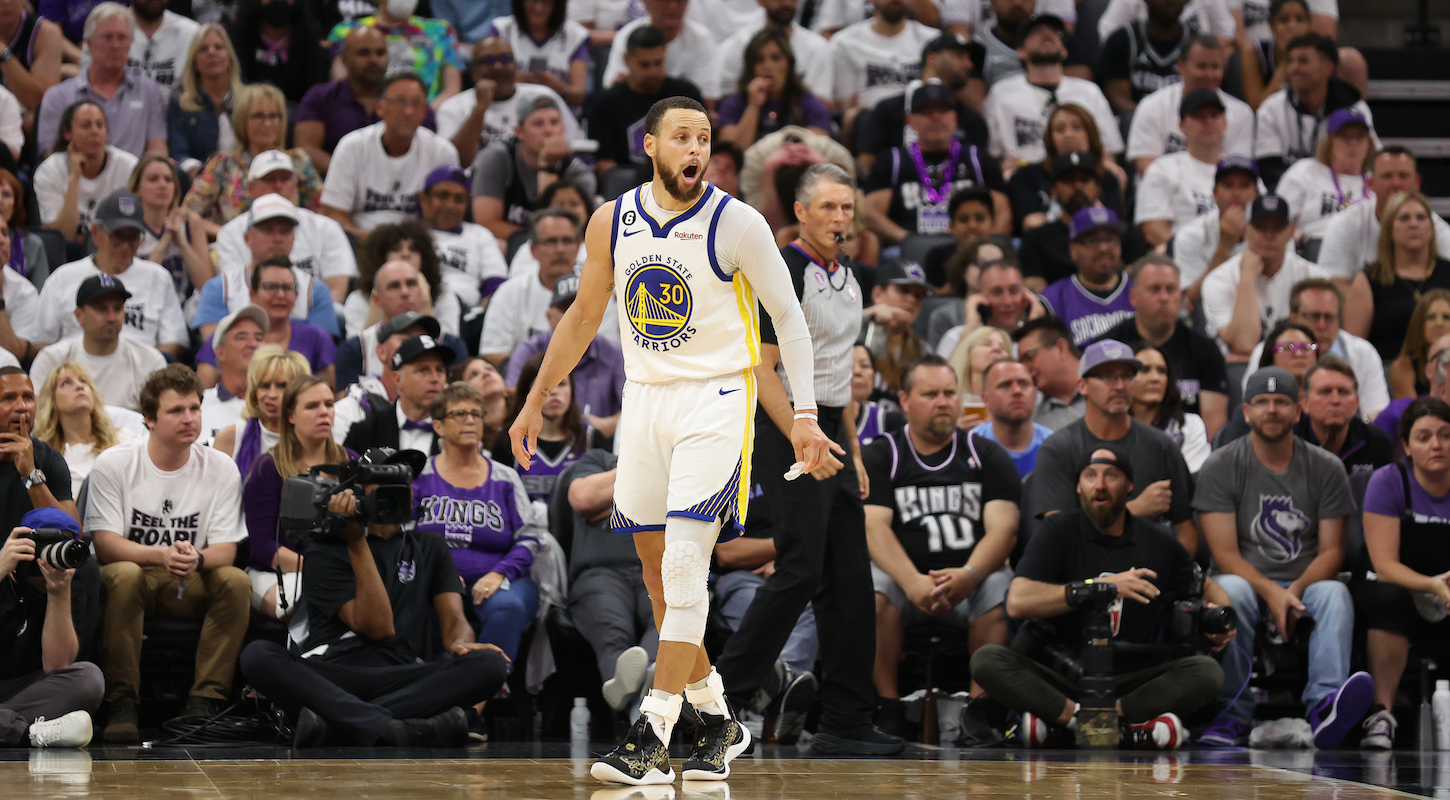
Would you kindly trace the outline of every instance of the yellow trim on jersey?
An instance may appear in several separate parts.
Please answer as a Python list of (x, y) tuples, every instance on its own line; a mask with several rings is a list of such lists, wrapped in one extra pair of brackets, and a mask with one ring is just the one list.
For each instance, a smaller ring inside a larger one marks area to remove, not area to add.
[(738, 309), (745, 327), (746, 342), (750, 356), (750, 367), (760, 364), (760, 348), (758, 311), (759, 307), (752, 288), (742, 272), (737, 271), (732, 280), (736, 296)]
[(757, 392), (756, 379), (752, 368), (743, 371), (745, 382), (745, 399), (748, 411), (745, 422), (745, 429), (741, 454), (740, 478), (736, 503), (736, 522), (743, 528), (747, 515), (749, 500), (752, 486), (751, 469), (754, 440), (754, 413), (757, 401)]

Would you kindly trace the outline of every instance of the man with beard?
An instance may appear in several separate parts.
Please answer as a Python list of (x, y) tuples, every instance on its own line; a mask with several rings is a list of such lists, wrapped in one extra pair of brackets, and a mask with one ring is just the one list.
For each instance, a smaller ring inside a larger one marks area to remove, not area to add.
[(1189, 46), (1194, 32), (1179, 19), (1189, 0), (1146, 0), (1147, 16), (1111, 33), (1103, 44), (1098, 75), (1114, 111), (1120, 113), (1133, 110), (1145, 96), (1181, 79), (1174, 67)]
[(1084, 417), (1058, 430), (1042, 445), (1034, 478), (1033, 515), (1044, 516), (1072, 510), (1075, 503), (1073, 465), (1080, 464), (1087, 454), (1105, 444), (1113, 444), (1127, 453), (1138, 479), (1127, 505), (1133, 516), (1169, 527), (1189, 553), (1197, 553), (1198, 535), (1191, 508), (1193, 483), (1179, 447), (1165, 432), (1131, 416), (1132, 383), (1142, 365), (1125, 343), (1104, 339), (1085, 348), (1079, 367), (1079, 391), (1087, 400)]
[(1050, 196), (1062, 211), (1058, 219), (1024, 230), (1019, 255), (1023, 273), (1032, 289), (1039, 292), (1048, 285), (1072, 276), (1078, 269), (1071, 256), (1069, 223), (1078, 212), (1100, 203), (1103, 191), (1100, 174), (1088, 152), (1070, 152), (1057, 155), (1052, 165)]
[[(1360, 721), (1373, 701), (1374, 682), (1366, 672), (1349, 674), (1355, 615), (1347, 585), (1335, 579), (1344, 561), (1343, 538), (1347, 516), (1356, 510), (1345, 469), (1334, 456), (1292, 434), (1299, 417), (1299, 387), (1293, 375), (1280, 367), (1267, 367), (1252, 374), (1244, 391), (1243, 412), (1252, 432), (1211, 454), (1200, 471), (1193, 507), (1200, 513), (1206, 540), (1219, 573), (1217, 579), (1238, 612), (1243, 651), (1253, 654), (1256, 629), (1265, 616), (1288, 642), (1308, 646), (1308, 678), (1302, 697), (1317, 748), (1335, 748)], [(1203, 735), (1199, 742), (1213, 746), (1236, 746), (1247, 736), (1255, 707), (1255, 694), (1238, 690), (1248, 683), (1250, 665), (1240, 657), (1225, 660), (1224, 688), (1219, 697), (1230, 707)]]
[(1123, 225), (1112, 210), (1091, 205), (1073, 215), (1069, 229), (1069, 251), (1076, 268), (1075, 274), (1052, 283), (1042, 291), (1041, 297), (1049, 312), (1062, 320), (1072, 332), (1074, 344), (1081, 348), (1133, 313), (1128, 297), (1132, 279), (1123, 269), (1122, 256)]
[(1048, 14), (1029, 19), (1020, 26), (1018, 51), (1026, 71), (999, 79), (988, 93), (983, 110), (989, 126), (992, 154), (1005, 164), (1009, 173), (1022, 163), (1041, 162), (1046, 156), (1043, 138), (1051, 108), (1067, 104), (1076, 104), (1087, 110), (1093, 117), (1106, 152), (1113, 155), (1121, 153), (1124, 147), (1119, 127), (1109, 104), (1095, 83), (1065, 74), (1064, 65), (1067, 54), (1064, 25), (1061, 19)]
[(131, 5), (131, 13), (134, 20), (134, 31), (126, 71), (147, 76), (168, 91), (180, 86), (187, 49), (201, 26), (192, 19), (167, 10), (168, 0), (134, 0)]
[(586, 113), (590, 132), (600, 142), (595, 170), (601, 179), (611, 169), (618, 166), (635, 166), (642, 181), (648, 178), (649, 157), (643, 151), (644, 120), (649, 108), (665, 97), (684, 96), (703, 102), (700, 88), (682, 78), (669, 77), (666, 73), (666, 38), (660, 30), (651, 25), (635, 28), (625, 41), (626, 52), (624, 58), (627, 70), (624, 80), (592, 95)]
[(612, 528), (634, 536), (661, 636), (653, 688), (641, 699), (640, 715), (621, 744), (591, 767), (599, 780), (635, 785), (672, 783), (668, 744), (687, 696), (701, 728), (683, 772), (685, 780), (724, 780), (731, 761), (749, 747), (753, 737), (736, 719), (702, 645), (708, 611), (708, 565), (723, 522), (744, 520), (749, 500), (752, 439), (749, 433), (757, 399), (752, 369), (758, 362), (756, 296), (773, 321), (784, 369), (795, 394), (790, 438), (798, 477), (827, 465), (839, 470), (845, 449), (829, 439), (817, 424), (810, 332), (769, 226), (758, 212), (705, 182), (711, 151), (711, 122), (700, 102), (678, 96), (657, 102), (646, 117), (645, 151), (654, 160), (654, 180), (597, 209), (586, 232), (587, 253), (578, 296), (557, 326), (534, 383), (510, 431), (513, 455), (525, 470), (535, 455), (544, 401), (569, 374), (595, 336), (617, 282), (623, 283), (620, 308), (627, 379)]
[[(1068, 0), (991, 0), (986, 5), (995, 21), (992, 27), (979, 29), (972, 38), (972, 60), (988, 89), (1001, 79), (1022, 71), (1024, 67), (1023, 60), (1018, 50), (1023, 34), (1023, 26), (1036, 16), (1053, 16), (1061, 20), (1072, 21), (1070, 14), (1075, 14), (1075, 4)], [(1063, 28), (1066, 50), (1065, 73), (1086, 80), (1092, 80), (1092, 69), (1082, 58), (1075, 38), (1069, 35), (1069, 26), (1065, 23)]]
[[(517, 66), (509, 40), (497, 37), (489, 37), (473, 45), (470, 76), (473, 83), (472, 91), (463, 91), (441, 104), (437, 110), (437, 128), (439, 135), (451, 141), (459, 152), (461, 163), (471, 162), (478, 152), (493, 142), (505, 142), (512, 137), (517, 126), (518, 100), (542, 97), (555, 101), (560, 108), (565, 106), (563, 99), (549, 87), (535, 83), (518, 83)], [(564, 135), (570, 142), (584, 138), (572, 113), (564, 118)]]
[(1016, 468), (1002, 447), (957, 427), (962, 408), (957, 376), (945, 359), (929, 354), (905, 369), (899, 400), (908, 425), (874, 440), (862, 454), (871, 487), (865, 510), (876, 602), (876, 685), (883, 723), (906, 727), (897, 681), (905, 628), (933, 621), (968, 631), (970, 649), (976, 650), (988, 644), (1007, 644), (1007, 621), (1002, 608), (1013, 573), (1006, 562), (1016, 542), (1022, 487)]
[(1242, 252), (1246, 245), (1244, 239), (1248, 208), (1259, 194), (1258, 166), (1249, 156), (1229, 154), (1219, 161), (1215, 171), (1213, 190), (1214, 209), (1177, 228), (1171, 243), (1172, 253), (1180, 275), (1180, 284), (1192, 303), (1198, 303), (1204, 278), (1221, 264)]
[(900, 147), (908, 140), (917, 138), (916, 131), (907, 127), (908, 102), (914, 90), (923, 83), (934, 82), (943, 84), (954, 95), (957, 127), (953, 135), (963, 142), (981, 147), (988, 145), (988, 132), (985, 119), (963, 100), (963, 90), (967, 88), (974, 69), (970, 54), (970, 44), (958, 34), (945, 33), (929, 41), (922, 51), (920, 83), (913, 81), (901, 95), (894, 95), (879, 102), (871, 109), (870, 125), (859, 127), (856, 136), (858, 174), (868, 174), (878, 155), (892, 147)]
[[(1135, 469), (1126, 448), (1101, 442), (1071, 463), (1074, 505), (1048, 520), (1028, 543), (1005, 601), (1008, 613), (1015, 619), (1044, 621), (1032, 624), (1075, 652), (1085, 647), (1086, 603), (1092, 583), (1112, 583), (1118, 591), (1111, 610), (1113, 641), (1149, 645), (1161, 642), (1166, 634), (1161, 628), (1171, 602), (1193, 598), (1199, 572), (1188, 551), (1159, 527), (1131, 513), (1127, 498), (1134, 488)], [(1202, 654), (1162, 661), (1153, 654), (1113, 655), (1115, 703), (1125, 748), (1169, 751), (1185, 745), (1188, 733), (1180, 717), (1209, 704), (1225, 684), (1223, 671), (1213, 657)], [(1059, 747), (1072, 745), (1070, 726), (1079, 711), (1077, 682), (1007, 646), (985, 646), (972, 657), (971, 672), (992, 699), (1022, 713), (1022, 737), (1026, 747)], [(1203, 585), (1203, 599), (1217, 606), (1229, 605), (1227, 596), (1210, 579)], [(1233, 632), (1210, 638), (1216, 651), (1224, 648), (1235, 636)], [(980, 705), (974, 702), (967, 712), (981, 720)]]
[(757, 0), (764, 13), (757, 24), (749, 25), (733, 33), (720, 47), (718, 96), (723, 97), (733, 94), (743, 66), (744, 51), (753, 37), (763, 30), (769, 28), (787, 33), (802, 83), (813, 94), (829, 104), (833, 94), (829, 43), (825, 38), (795, 22), (800, 0)]
[(1030, 370), (1018, 361), (1009, 358), (993, 362), (983, 373), (982, 397), (990, 419), (973, 429), (973, 434), (1001, 445), (1024, 478), (1035, 469), (1037, 453), (1053, 430), (1033, 421), (1035, 389)]

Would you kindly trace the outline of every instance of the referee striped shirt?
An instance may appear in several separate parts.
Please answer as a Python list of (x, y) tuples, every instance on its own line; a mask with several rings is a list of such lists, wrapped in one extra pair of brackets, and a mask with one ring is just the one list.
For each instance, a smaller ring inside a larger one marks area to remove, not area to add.
[[(852, 270), (839, 262), (822, 263), (794, 242), (781, 250), (810, 332), (814, 351), (814, 379), (816, 400), (820, 405), (843, 408), (851, 401), (852, 351), (860, 332), (863, 309), (862, 290)], [(761, 342), (777, 345), (775, 330), (768, 314), (761, 313)], [(777, 370), (790, 396), (790, 387), (783, 370), (778, 365)]]

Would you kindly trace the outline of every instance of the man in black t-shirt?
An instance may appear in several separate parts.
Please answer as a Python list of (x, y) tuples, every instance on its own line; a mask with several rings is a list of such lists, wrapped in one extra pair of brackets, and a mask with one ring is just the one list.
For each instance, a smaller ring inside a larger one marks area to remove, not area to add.
[(1227, 419), (1228, 381), (1223, 353), (1214, 342), (1191, 328), (1181, 319), (1182, 295), (1179, 270), (1171, 260), (1161, 255), (1149, 255), (1127, 268), (1132, 281), (1129, 297), (1136, 314), (1107, 331), (1101, 338), (1122, 342), (1136, 352), (1146, 346), (1156, 347), (1172, 367), (1183, 402), (1183, 410), (1202, 416), (1210, 442)]
[(1183, 80), (1177, 70), (1177, 63), (1195, 32), (1178, 20), (1189, 0), (1146, 0), (1147, 20), (1138, 20), (1111, 33), (1104, 43), (1098, 69), (1098, 77), (1115, 114), (1134, 109), (1142, 98), (1163, 87)]
[(644, 121), (648, 111), (655, 102), (665, 97), (686, 96), (703, 103), (700, 89), (687, 80), (666, 76), (666, 37), (659, 28), (647, 25), (633, 31), (624, 44), (626, 48), (624, 60), (627, 70), (623, 80), (593, 95), (586, 110), (589, 132), (599, 143), (596, 165), (597, 174), (601, 177), (616, 166), (634, 166), (642, 168), (640, 181), (650, 180), (649, 160), (643, 149)]
[[(1188, 552), (1167, 532), (1126, 512), (1127, 498), (1133, 486), (1133, 469), (1124, 450), (1104, 444), (1075, 462), (1077, 507), (1048, 520), (1028, 544), (1007, 597), (1007, 608), (1015, 620), (1040, 620), (1044, 634), (1072, 653), (1080, 653), (1085, 643), (1085, 605), (1093, 582), (1114, 583), (1118, 593), (1110, 608), (1113, 642), (1143, 645), (1160, 644), (1172, 602), (1193, 598), (1200, 573)], [(1124, 743), (1139, 749), (1175, 749), (1184, 743), (1188, 734), (1179, 717), (1210, 703), (1223, 683), (1223, 670), (1212, 657), (1200, 654), (1162, 662), (1162, 654), (1114, 654), (1113, 674)], [(1078, 712), (1079, 685), (1041, 662), (1005, 646), (991, 645), (979, 649), (972, 659), (971, 673), (993, 699), (1023, 713), (1023, 740), (1029, 748), (1072, 741), (1065, 727)], [(1206, 600), (1227, 606), (1227, 596), (1209, 580), (1203, 587)], [(1215, 650), (1224, 648), (1233, 637), (1232, 633), (1211, 639)]]
[(962, 406), (955, 373), (940, 356), (928, 355), (905, 370), (900, 400), (908, 426), (879, 437), (861, 452), (871, 488), (865, 510), (877, 610), (876, 688), (881, 698), (897, 698), (897, 670), (904, 627), (934, 620), (970, 631), (971, 647), (1008, 641), (1002, 606), (1013, 572), (1005, 563), (1015, 544), (1022, 487), (1014, 462), (999, 445), (957, 428)]
[(948, 233), (950, 225), (947, 202), (955, 191), (981, 185), (993, 191), (998, 233), (1010, 232), (1010, 207), (1006, 194), (1006, 185), (999, 165), (984, 149), (956, 138), (956, 99), (949, 89), (938, 83), (927, 83), (916, 88), (911, 94), (906, 122), (916, 139), (901, 147), (893, 147), (879, 155), (863, 188), (867, 195), (867, 225), (888, 245), (899, 244), (907, 235)]
[[(332, 498), (328, 511), (352, 517), (334, 537), (313, 541), (304, 566), (303, 583), (310, 633), (300, 657), (273, 641), (255, 641), (241, 653), (241, 669), (253, 686), (296, 718), (294, 747), (313, 747), (334, 740), (350, 744), (410, 746), (463, 746), (479, 720), (469, 708), (494, 696), (507, 677), (507, 660), (495, 645), (478, 643), (463, 611), (463, 586), (446, 543), (436, 534), (416, 531), (411, 522), (400, 527), (363, 522), (355, 516), (359, 504), (351, 489)], [(428, 662), (436, 630), (451, 658)], [(366, 453), (396, 461), (408, 457), (385, 450)]]

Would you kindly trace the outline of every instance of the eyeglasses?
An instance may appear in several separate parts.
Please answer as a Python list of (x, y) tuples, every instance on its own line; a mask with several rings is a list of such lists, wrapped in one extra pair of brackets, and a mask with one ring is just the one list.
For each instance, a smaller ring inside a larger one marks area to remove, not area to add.
[(259, 292), (271, 294), (275, 293), (294, 294), (299, 290), (296, 282), (262, 282), (259, 286)]
[(535, 243), (535, 247), (544, 247), (549, 248), (573, 246), (577, 243), (577, 239), (573, 237), (558, 237), (554, 238), (542, 239)]
[(1120, 383), (1126, 384), (1134, 381), (1136, 377), (1136, 371), (1131, 373), (1094, 374), (1086, 376), (1091, 380), (1098, 380), (1110, 385)]
[(278, 112), (253, 112), (248, 115), (248, 120), (252, 122), (281, 122), (283, 118), (282, 114)]
[(1339, 314), (1330, 312), (1300, 312), (1299, 316), (1312, 323), (1327, 324), (1339, 322)]
[(1316, 353), (1318, 348), (1317, 343), (1310, 342), (1308, 343), (1280, 343), (1273, 346), (1273, 354), (1286, 354), (1294, 356), (1304, 355), (1308, 355)]
[(1075, 243), (1081, 246), (1091, 248), (1101, 248), (1109, 246), (1120, 246), (1121, 242), (1118, 237), (1110, 235), (1102, 235), (1098, 236), (1090, 236), (1079, 240)]
[(482, 420), (484, 417), (483, 411), (476, 409), (458, 409), (447, 412), (445, 417), (449, 419), (460, 420)]

